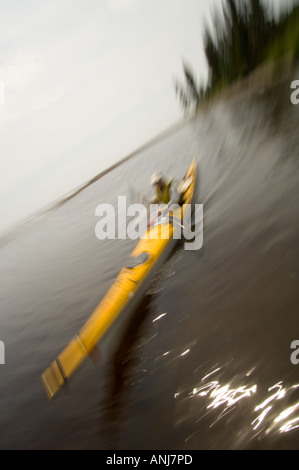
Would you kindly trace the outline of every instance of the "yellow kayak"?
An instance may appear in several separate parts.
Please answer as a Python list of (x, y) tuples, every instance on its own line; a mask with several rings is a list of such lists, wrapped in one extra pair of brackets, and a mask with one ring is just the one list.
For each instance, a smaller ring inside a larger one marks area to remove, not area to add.
[(127, 329), (136, 308), (146, 293), (153, 275), (170, 254), (178, 239), (175, 235), (175, 231), (182, 228), (172, 221), (182, 221), (186, 211), (190, 211), (196, 182), (197, 170), (195, 158), (181, 183), (182, 193), (181, 205), (170, 214), (173, 216), (150, 227), (140, 240), (129, 258), (129, 263), (122, 268), (114, 282), (100, 303), (80, 331), (52, 363), (48, 369), (42, 374), (42, 382), (50, 400), (74, 373), (79, 367), (85, 358), (89, 355), (99, 346), (102, 359), (111, 356), (111, 352), (118, 347), (123, 331)]

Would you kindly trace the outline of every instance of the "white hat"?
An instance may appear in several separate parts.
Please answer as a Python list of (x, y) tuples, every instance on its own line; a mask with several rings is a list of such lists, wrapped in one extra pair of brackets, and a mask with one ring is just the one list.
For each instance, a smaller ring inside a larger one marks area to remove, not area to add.
[(155, 184), (159, 183), (160, 180), (161, 182), (162, 176), (160, 173), (156, 172), (151, 176), (150, 183), (151, 185), (155, 185)]

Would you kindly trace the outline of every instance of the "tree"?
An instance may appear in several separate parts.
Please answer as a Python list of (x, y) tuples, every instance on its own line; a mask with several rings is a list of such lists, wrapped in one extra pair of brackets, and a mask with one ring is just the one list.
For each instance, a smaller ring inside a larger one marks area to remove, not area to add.
[(272, 54), (271, 50), (274, 46), (275, 55), (281, 56), (291, 49), (295, 58), (299, 56), (299, 6), (295, 6), (289, 14), (281, 14), (275, 22), (273, 12), (272, 17), (261, 0), (223, 0), (222, 9), (212, 16), (212, 29), (205, 27), (203, 39), (204, 49), (209, 69), (209, 80), (205, 88), (198, 86), (190, 67), (183, 63), (184, 79), (183, 85), (176, 81), (175, 86), (176, 92), (179, 97), (182, 107), (186, 110), (192, 108), (197, 109), (201, 101), (226, 85), (249, 74)]

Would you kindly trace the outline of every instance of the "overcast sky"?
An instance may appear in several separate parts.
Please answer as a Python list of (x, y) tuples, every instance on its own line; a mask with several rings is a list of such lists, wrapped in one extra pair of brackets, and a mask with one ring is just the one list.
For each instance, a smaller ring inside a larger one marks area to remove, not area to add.
[(0, 183), (0, 234), (19, 220), (61, 197), (125, 156), (182, 118), (182, 114), (174, 92), (173, 80), (182, 75), (182, 58), (191, 64), (198, 79), (205, 80), (208, 74), (202, 46), (203, 23), (213, 5), (220, 6), (220, 0), (0, 0), (0, 79), (5, 87), (5, 103), (0, 104), (0, 152), (1, 160)]

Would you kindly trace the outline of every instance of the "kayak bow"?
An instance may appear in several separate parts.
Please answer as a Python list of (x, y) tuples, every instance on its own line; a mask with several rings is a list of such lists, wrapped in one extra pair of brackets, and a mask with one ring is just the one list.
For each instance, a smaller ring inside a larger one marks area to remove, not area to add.
[(153, 274), (169, 256), (177, 240), (174, 233), (182, 228), (172, 221), (182, 221), (187, 211), (191, 210), (191, 204), (195, 188), (197, 168), (194, 158), (190, 167), (181, 184), (183, 189), (182, 198), (182, 204), (171, 213), (172, 217), (163, 219), (147, 230), (145, 236), (141, 238), (131, 255), (127, 264), (123, 267), (112, 285), (89, 319), (80, 331), (52, 363), (48, 369), (42, 374), (42, 382), (50, 400), (75, 372), (87, 356), (92, 354), (99, 343), (102, 358), (108, 358), (118, 346), (124, 331), (128, 326), (136, 308), (147, 291)]

